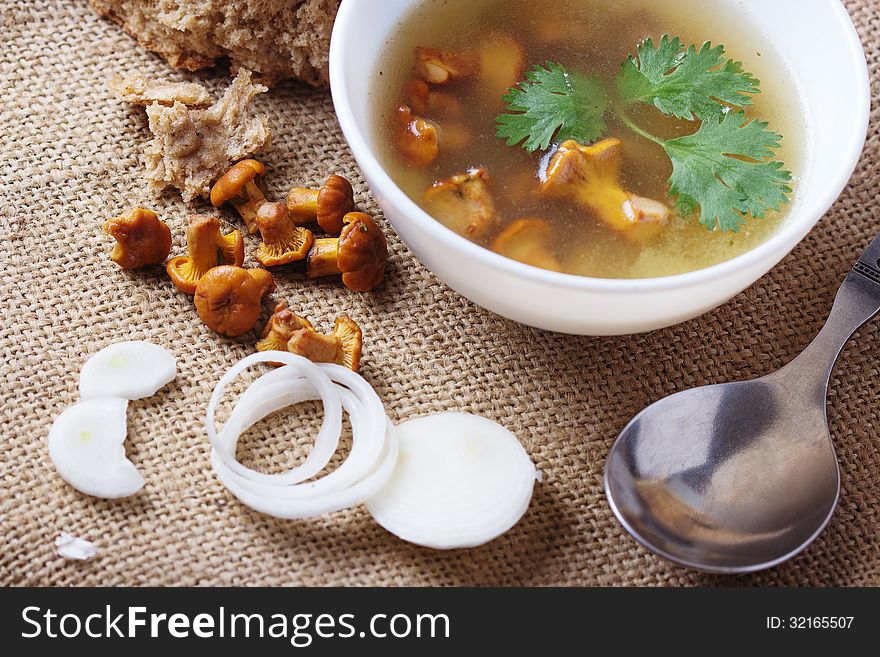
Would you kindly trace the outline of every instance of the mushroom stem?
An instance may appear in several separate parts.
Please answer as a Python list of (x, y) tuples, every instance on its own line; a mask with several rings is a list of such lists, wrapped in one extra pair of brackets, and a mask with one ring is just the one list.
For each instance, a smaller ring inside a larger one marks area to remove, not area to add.
[(166, 270), (175, 286), (184, 293), (193, 294), (200, 278), (213, 268), (223, 264), (240, 266), (244, 259), (244, 243), (240, 232), (236, 230), (225, 236), (221, 234), (219, 218), (193, 214), (189, 219), (187, 227), (187, 247), (188, 255), (174, 258), (167, 263)]
[(243, 219), (250, 234), (255, 234), (258, 230), (258, 226), (256, 220), (257, 213), (262, 206), (266, 201), (264, 194), (257, 184), (253, 180), (246, 183), (240, 196), (232, 200), (231, 202)]
[(333, 335), (323, 335), (308, 327), (293, 332), (287, 344), (288, 351), (305, 357), (315, 362), (335, 363), (354, 371), (358, 370), (362, 353), (362, 332), (356, 322), (346, 316), (340, 316), (335, 322)]
[(318, 213), (318, 201), (320, 190), (309, 189), (300, 187), (295, 187), (290, 190), (287, 203), (289, 212), (297, 225), (305, 225), (314, 222)]
[(329, 276), (338, 275), (342, 273), (338, 263), (339, 238), (316, 238), (308, 255), (307, 264), (307, 278), (319, 278)]
[(288, 343), (288, 350), (292, 353), (305, 356), (314, 362), (335, 363), (342, 355), (342, 341), (338, 336), (321, 334), (314, 330), (302, 329), (294, 331)]

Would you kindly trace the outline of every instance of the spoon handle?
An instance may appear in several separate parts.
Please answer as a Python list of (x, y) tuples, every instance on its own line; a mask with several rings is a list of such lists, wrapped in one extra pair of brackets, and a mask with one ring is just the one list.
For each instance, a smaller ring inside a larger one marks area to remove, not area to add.
[(830, 315), (823, 329), (809, 346), (794, 360), (778, 373), (798, 388), (808, 387), (825, 398), (832, 369), (842, 349), (855, 332), (880, 312), (880, 235), (873, 241), (846, 277), (838, 292)]

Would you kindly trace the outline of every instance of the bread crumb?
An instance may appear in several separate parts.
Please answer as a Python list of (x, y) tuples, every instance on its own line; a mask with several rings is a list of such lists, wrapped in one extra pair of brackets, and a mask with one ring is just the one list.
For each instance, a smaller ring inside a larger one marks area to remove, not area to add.
[(125, 76), (114, 75), (109, 82), (109, 88), (120, 99), (127, 102), (144, 106), (154, 103), (169, 106), (179, 102), (189, 107), (201, 108), (211, 105), (214, 99), (204, 87), (195, 83), (158, 81), (149, 79), (138, 72), (131, 72)]
[(270, 139), (267, 117), (253, 114), (250, 107), (253, 97), (268, 90), (265, 86), (252, 83), (250, 70), (241, 69), (221, 99), (203, 109), (186, 105), (185, 99), (193, 99), (192, 89), (186, 88), (184, 101), (174, 95), (180, 86), (129, 76), (121, 80), (138, 80), (136, 87), (144, 92), (130, 92), (125, 84), (116, 85), (116, 93), (122, 99), (139, 104), (149, 95), (145, 90), (152, 90), (153, 96), (162, 88), (168, 105), (155, 98), (145, 103), (152, 139), (146, 146), (145, 153), (147, 171), (146, 178), (154, 188), (163, 189), (170, 186), (180, 189), (183, 199), (187, 202), (198, 196), (208, 198), (212, 184), (236, 162), (249, 157), (266, 147)]

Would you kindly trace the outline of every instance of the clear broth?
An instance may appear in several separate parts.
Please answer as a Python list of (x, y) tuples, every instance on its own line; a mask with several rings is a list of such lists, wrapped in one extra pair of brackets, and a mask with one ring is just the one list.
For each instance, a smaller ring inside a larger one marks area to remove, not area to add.
[[(394, 180), (409, 197), (423, 207), (425, 190), (435, 181), (480, 165), (489, 171), (493, 196), (502, 227), (521, 217), (544, 217), (564, 239), (558, 239), (557, 256), (567, 273), (600, 278), (642, 278), (672, 275), (704, 268), (743, 254), (769, 239), (784, 221), (791, 205), (762, 219), (750, 218), (739, 233), (710, 231), (694, 217), (674, 216), (658, 237), (642, 245), (625, 238), (570, 201), (548, 199), (537, 192), (536, 178), (541, 154), (507, 146), (495, 133), (495, 116), (504, 110), (502, 98), (481, 94), (478, 85), (459, 84), (450, 90), (463, 103), (471, 142), (453, 151), (441, 149), (435, 163), (421, 170), (408, 165), (395, 150), (393, 113), (404, 97), (403, 87), (411, 77), (416, 46), (467, 51), (488, 34), (506, 34), (517, 40), (525, 52), (525, 69), (550, 60), (612, 81), (626, 57), (647, 37), (678, 36), (687, 44), (709, 41), (724, 45), (728, 56), (740, 61), (761, 80), (761, 90), (746, 114), (766, 121), (785, 138), (777, 155), (794, 174), (795, 195), (808, 164), (808, 128), (797, 82), (780, 54), (771, 48), (767, 39), (733, 11), (731, 4), (699, 0), (668, 0), (650, 4), (642, 0), (560, 0), (551, 6), (526, 0), (424, 0), (400, 25), (377, 72), (372, 94), (377, 141), (385, 146), (380, 158)], [(669, 203), (666, 186), (672, 167), (662, 148), (632, 133), (609, 114), (608, 135), (624, 141), (623, 187), (634, 193)], [(694, 123), (671, 121), (650, 107), (635, 116), (640, 124), (666, 137), (695, 131)]]

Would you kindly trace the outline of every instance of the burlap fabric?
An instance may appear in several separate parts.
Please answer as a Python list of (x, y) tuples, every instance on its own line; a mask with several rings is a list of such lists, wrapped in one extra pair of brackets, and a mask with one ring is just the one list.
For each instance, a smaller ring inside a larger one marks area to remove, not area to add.
[[(202, 417), (211, 390), (224, 369), (252, 350), (254, 339), (221, 339), (199, 323), (189, 298), (176, 292), (160, 270), (132, 274), (121, 271), (107, 259), (111, 241), (101, 233), (102, 221), (136, 203), (152, 207), (174, 228), (176, 253), (181, 252), (186, 208), (174, 192), (157, 197), (147, 190), (139, 157), (147, 132), (142, 112), (111, 99), (104, 82), (110, 73), (136, 67), (155, 75), (182, 79), (111, 24), (94, 16), (83, 0), (2, 0), (0, 7), (0, 347), (0, 583), (8, 585), (851, 585), (880, 584), (880, 441), (880, 324), (872, 324), (846, 349), (834, 376), (828, 414), (840, 461), (843, 486), (840, 507), (826, 532), (801, 556), (769, 572), (738, 578), (712, 577), (677, 568), (639, 548), (615, 521), (602, 493), (602, 467), (610, 442), (633, 414), (659, 397), (694, 385), (760, 376), (782, 365), (806, 345), (824, 322), (839, 283), (861, 249), (880, 229), (877, 209), (880, 151), (876, 111), (867, 149), (855, 177), (833, 210), (789, 257), (753, 287), (719, 310), (675, 328), (627, 338), (577, 338), (538, 331), (492, 316), (440, 284), (393, 235), (387, 284), (375, 294), (360, 295), (281, 272), (276, 296), (327, 329), (338, 312), (347, 312), (362, 324), (367, 341), (364, 371), (396, 420), (451, 408), (482, 414), (506, 424), (519, 436), (544, 474), (528, 514), (511, 533), (481, 549), (441, 553), (404, 544), (377, 526), (362, 507), (312, 521), (277, 521), (242, 507), (212, 475)], [(47, 456), (46, 435), (54, 416), (77, 399), (77, 374), (88, 354), (121, 339), (149, 339), (172, 349), (180, 364), (177, 381), (154, 398), (131, 404), (128, 451), (148, 482), (141, 494), (125, 502), (100, 501), (77, 493), (57, 476)], [(266, 155), (271, 192), (279, 195), (293, 182), (314, 183), (337, 171), (355, 180), (359, 204), (380, 217), (335, 122), (329, 95), (290, 84), (257, 99), (276, 135)], [(271, 469), (290, 465), (309, 443), (296, 418), (285, 414), (262, 433), (249, 434), (241, 458)], [(865, 41), (876, 92), (880, 91), (880, 1), (854, 0), (847, 3)], [(97, 543), (98, 556), (82, 564), (58, 558), (52, 541), (63, 530)], [(225, 83), (221, 78), (205, 77), (216, 91)], [(296, 435), (294, 454), (288, 452), (290, 431)], [(321, 416), (307, 408), (310, 427)]]

